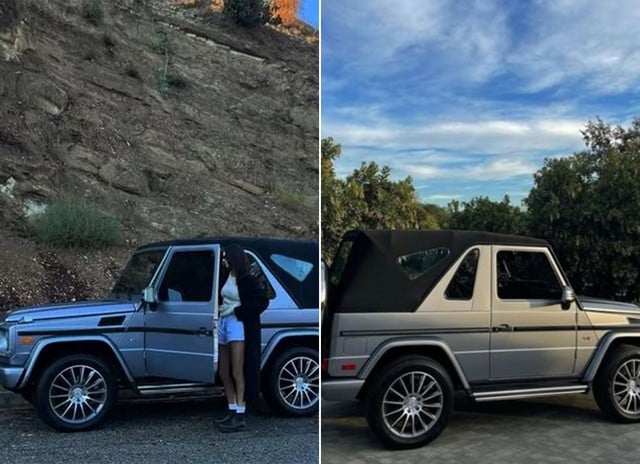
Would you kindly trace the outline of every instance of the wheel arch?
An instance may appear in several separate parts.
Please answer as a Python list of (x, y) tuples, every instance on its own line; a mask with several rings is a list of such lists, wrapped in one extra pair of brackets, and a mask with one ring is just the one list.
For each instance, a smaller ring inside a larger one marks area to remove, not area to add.
[(374, 351), (357, 376), (366, 381), (357, 395), (357, 399), (365, 399), (371, 385), (371, 379), (374, 379), (392, 363), (399, 358), (414, 355), (423, 356), (431, 359), (441, 365), (449, 375), (455, 388), (462, 388), (469, 394), (471, 390), (469, 383), (453, 352), (445, 342), (439, 339), (396, 339), (385, 342)]
[(317, 331), (309, 330), (284, 330), (273, 335), (262, 352), (261, 358), (260, 371), (266, 371), (268, 368), (280, 354), (291, 348), (295, 347), (304, 346), (318, 351), (319, 347), (319, 335)]
[(65, 337), (45, 339), (39, 341), (32, 352), (27, 363), (24, 375), (17, 389), (25, 388), (55, 359), (72, 354), (89, 354), (97, 356), (104, 360), (113, 371), (116, 378), (129, 384), (134, 385), (134, 379), (121, 356), (111, 341), (107, 338), (102, 336), (88, 337), (70, 337)]
[(596, 351), (593, 355), (584, 373), (582, 380), (587, 383), (591, 384), (596, 376), (600, 368), (606, 360), (608, 355), (622, 345), (628, 345), (635, 346), (640, 348), (640, 332), (621, 332), (617, 333), (610, 333), (604, 336)]

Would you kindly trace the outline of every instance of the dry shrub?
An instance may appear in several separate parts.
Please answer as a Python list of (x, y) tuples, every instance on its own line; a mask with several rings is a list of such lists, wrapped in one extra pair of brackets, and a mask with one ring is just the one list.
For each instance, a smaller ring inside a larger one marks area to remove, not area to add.
[(294, 23), (297, 19), (297, 15), (299, 6), (299, 0), (272, 0), (272, 13), (273, 17), (279, 19), (280, 22), (285, 25), (290, 25)]

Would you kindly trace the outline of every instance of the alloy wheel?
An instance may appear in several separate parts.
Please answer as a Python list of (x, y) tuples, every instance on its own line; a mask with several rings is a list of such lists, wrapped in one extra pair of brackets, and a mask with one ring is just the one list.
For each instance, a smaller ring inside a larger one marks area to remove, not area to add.
[(58, 373), (54, 378), (49, 387), (49, 403), (52, 411), (59, 420), (72, 424), (79, 424), (89, 421), (99, 414), (106, 404), (107, 398), (107, 387), (105, 379), (98, 370), (88, 365), (79, 364), (67, 367)]
[(279, 393), (284, 402), (292, 408), (299, 410), (307, 409), (314, 406), (319, 401), (319, 367), (318, 362), (311, 358), (306, 356), (295, 356), (285, 363), (279, 373), (278, 382)]
[(636, 415), (640, 413), (640, 359), (632, 358), (621, 364), (614, 375), (612, 388), (614, 399), (621, 410), (628, 414)]
[(438, 420), (443, 410), (443, 389), (434, 377), (423, 371), (412, 371), (404, 374), (391, 383), (384, 394), (382, 404), (383, 419), (388, 429), (394, 434), (402, 438), (415, 438), (429, 431)]

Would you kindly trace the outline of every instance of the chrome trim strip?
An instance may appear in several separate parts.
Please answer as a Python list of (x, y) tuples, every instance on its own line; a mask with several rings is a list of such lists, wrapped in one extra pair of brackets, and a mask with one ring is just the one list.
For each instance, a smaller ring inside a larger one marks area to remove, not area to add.
[(203, 357), (214, 358), (214, 353), (195, 352), (191, 352), (175, 350), (168, 350), (156, 348), (151, 349), (147, 347), (146, 352), (153, 352), (171, 354), (175, 354), (191, 356), (199, 356)]
[(584, 393), (588, 390), (588, 385), (580, 385), (576, 386), (549, 387), (511, 390), (501, 391), (487, 392), (471, 393), (474, 400), (478, 402), (513, 399), (517, 399), (556, 395)]
[(140, 392), (164, 389), (182, 388), (203, 387), (203, 384), (199, 383), (178, 383), (174, 384), (162, 384), (140, 385), (136, 386)]
[(524, 352), (547, 351), (573, 351), (577, 348), (574, 346), (568, 346), (566, 347), (557, 347), (527, 348), (518, 348), (500, 349), (496, 349), (490, 350), (490, 353), (501, 353), (506, 352), (510, 353), (515, 352)]

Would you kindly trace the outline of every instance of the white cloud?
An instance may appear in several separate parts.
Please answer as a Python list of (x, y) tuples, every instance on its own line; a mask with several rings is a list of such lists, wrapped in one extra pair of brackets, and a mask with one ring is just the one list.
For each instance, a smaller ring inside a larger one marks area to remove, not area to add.
[(340, 63), (340, 74), (353, 73), (368, 75), (388, 75), (413, 66), (418, 62), (426, 67), (436, 66), (442, 61), (455, 68), (462, 75), (476, 81), (484, 80), (498, 69), (508, 43), (504, 36), (508, 34), (505, 14), (496, 1), (482, 0), (459, 2), (455, 0), (405, 0), (401, 1), (375, 0), (352, 0), (347, 2), (329, 1), (322, 3), (324, 23), (323, 33), (332, 39), (323, 41), (323, 59)]
[(338, 175), (347, 175), (364, 160), (390, 166), (395, 177), (413, 176), (416, 187), (434, 202), (451, 189), (470, 189), (471, 196), (482, 195), (489, 187), (521, 197), (531, 183), (531, 175), (542, 166), (543, 159), (569, 155), (584, 148), (581, 132), (587, 121), (599, 116), (611, 123), (625, 124), (640, 112), (640, 36), (637, 32), (640, 16), (637, 0), (610, 2), (595, 0), (535, 0), (527, 3), (502, 0), (351, 0), (347, 1), (329, 0), (323, 2), (323, 101), (322, 132), (343, 146), (343, 155), (336, 164)]
[(353, 0), (344, 2), (334, 0), (323, 2), (323, 61), (340, 63), (339, 74), (327, 73), (324, 85), (333, 86), (332, 79), (358, 75), (371, 77), (392, 74), (411, 66), (419, 72), (437, 74), (434, 79), (444, 86), (457, 82), (486, 82), (498, 74), (519, 76), (522, 80), (519, 91), (536, 92), (569, 82), (588, 85), (591, 91), (600, 94), (617, 93), (636, 88), (640, 82), (640, 36), (636, 33), (640, 22), (640, 9), (636, 0), (620, 0), (615, 2), (577, 0), (524, 2), (512, 2), (493, 0), (458, 1), (454, 0), (404, 0), (400, 1), (376, 0)]
[(449, 201), (458, 199), (462, 199), (462, 195), (458, 194), (432, 194), (434, 195), (429, 195), (424, 198), (425, 199), (423, 200), (436, 202), (437, 201)]
[(527, 121), (512, 121), (494, 120), (471, 122), (451, 122), (436, 124), (405, 123), (401, 125), (391, 120), (384, 122), (380, 121), (371, 126), (354, 122), (348, 123), (341, 122), (334, 119), (323, 125), (323, 133), (331, 136), (344, 146), (375, 146), (380, 150), (420, 149), (441, 152), (445, 150), (457, 151), (464, 150), (468, 155), (507, 154), (545, 151), (554, 152), (564, 148), (569, 153), (581, 149), (583, 140), (579, 130), (584, 128), (584, 121), (543, 119)]
[(574, 83), (585, 83), (591, 93), (602, 94), (622, 92), (637, 87), (640, 82), (640, 36), (636, 33), (640, 22), (640, 10), (636, 0), (623, 0), (612, 2), (575, 0), (558, 2), (537, 2), (536, 7), (529, 11), (529, 20), (533, 26), (518, 45), (513, 48), (506, 59), (510, 70), (526, 79), (529, 91), (537, 91), (558, 85), (565, 85), (570, 81)]
[(533, 174), (539, 167), (530, 161), (516, 157), (507, 158), (501, 157), (499, 158), (493, 158), (485, 162), (477, 164), (463, 164), (452, 167), (443, 168), (435, 165), (426, 165), (421, 161), (414, 164), (410, 162), (396, 164), (396, 168), (401, 172), (411, 176), (416, 180), (433, 179), (472, 180), (477, 182), (503, 180)]

